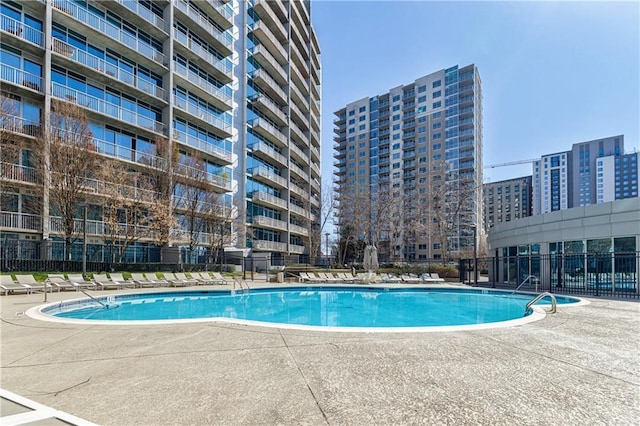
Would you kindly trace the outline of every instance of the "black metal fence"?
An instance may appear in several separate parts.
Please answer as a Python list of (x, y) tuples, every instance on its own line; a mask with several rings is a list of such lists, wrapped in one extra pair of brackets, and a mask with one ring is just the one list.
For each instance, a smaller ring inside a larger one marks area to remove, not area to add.
[(539, 254), (459, 260), (460, 281), (474, 282), (475, 268), (476, 261), (478, 274), (488, 276), (490, 284), (504, 288), (516, 288), (524, 282), (523, 289), (568, 294), (630, 298), (640, 298), (639, 272), (640, 268), (640, 252), (621, 252), (617, 253), (579, 253)]

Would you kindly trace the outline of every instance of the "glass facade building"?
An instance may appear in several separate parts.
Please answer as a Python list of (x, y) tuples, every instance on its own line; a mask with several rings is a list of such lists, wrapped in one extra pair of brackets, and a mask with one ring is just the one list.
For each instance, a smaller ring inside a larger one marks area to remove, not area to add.
[[(103, 1), (58, 0), (22, 1), (1, 0), (0, 7), (0, 80), (4, 106), (9, 106), (11, 114), (3, 114), (2, 127), (24, 140), (22, 154), (2, 159), (2, 197), (0, 231), (4, 240), (35, 241), (60, 239), (59, 220), (45, 203), (28, 202), (33, 195), (34, 175), (29, 159), (29, 143), (44, 127), (53, 102), (60, 101), (84, 108), (96, 148), (101, 155), (127, 163), (130, 168), (142, 170), (149, 165), (143, 160), (156, 152), (157, 139), (166, 137), (180, 158), (202, 157), (210, 191), (224, 194), (224, 204), (237, 215), (231, 227), (235, 238), (232, 246), (271, 253), (276, 256), (305, 253), (309, 248), (309, 231), (318, 215), (320, 188), (320, 50), (311, 22), (310, 1), (221, 1), (217, 0)], [(89, 219), (95, 225), (89, 234), (90, 244), (103, 245), (101, 202), (97, 199), (88, 206)], [(186, 244), (180, 201), (173, 200), (177, 226), (172, 231), (172, 245), (179, 246)], [(197, 244), (206, 246), (213, 235), (204, 233)], [(143, 248), (153, 244), (142, 240), (135, 244)]]

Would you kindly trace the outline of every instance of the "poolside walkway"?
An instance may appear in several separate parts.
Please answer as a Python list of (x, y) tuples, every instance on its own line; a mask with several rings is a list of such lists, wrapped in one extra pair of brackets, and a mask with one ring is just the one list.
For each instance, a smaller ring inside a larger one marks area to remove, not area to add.
[[(44, 405), (100, 425), (327, 424), (445, 424), (636, 425), (640, 415), (640, 303), (632, 301), (595, 300), (584, 306), (559, 306), (558, 313), (532, 323), (510, 328), (436, 333), (332, 333), (255, 327), (211, 322), (168, 325), (118, 326), (59, 324), (35, 320), (23, 314), (28, 308), (43, 303), (43, 294), (0, 296), (0, 387)], [(48, 294), (49, 302), (81, 297), (76, 291)]]

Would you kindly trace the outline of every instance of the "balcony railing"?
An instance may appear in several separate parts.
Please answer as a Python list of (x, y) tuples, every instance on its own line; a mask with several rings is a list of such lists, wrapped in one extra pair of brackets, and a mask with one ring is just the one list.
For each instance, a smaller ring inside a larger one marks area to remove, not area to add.
[(174, 36), (177, 41), (206, 62), (218, 70), (224, 75), (231, 78), (232, 67), (225, 61), (218, 58), (204, 47), (176, 29), (174, 27)]
[[(277, 61), (264, 45), (257, 45), (248, 51), (254, 56), (262, 58), (263, 61), (265, 61), (262, 65), (266, 68), (276, 73), (281, 79), (281, 83), (286, 83), (287, 79), (287, 74), (284, 68)], [(257, 62), (262, 62), (259, 58)]]
[(249, 170), (253, 177), (263, 177), (269, 180), (274, 183), (286, 188), (287, 186), (287, 180), (284, 178), (271, 171), (265, 167), (257, 167)]
[(174, 72), (200, 88), (206, 92), (221, 100), (228, 105), (231, 101), (231, 96), (205, 78), (197, 74), (193, 71), (185, 66), (174, 61)]
[(262, 103), (266, 107), (270, 114), (274, 115), (280, 119), (281, 125), (286, 125), (287, 121), (287, 117), (285, 114), (275, 102), (265, 94), (256, 94), (250, 98), (250, 100), (259, 104)]
[(308, 157), (295, 143), (291, 143), (289, 146), (291, 152), (299, 157), (301, 161), (305, 162), (305, 163), (309, 161)]
[(228, 5), (219, 0), (205, 0), (209, 5), (217, 11), (217, 12), (231, 23), (233, 14), (231, 9), (230, 9)]
[(252, 128), (259, 129), (265, 132), (265, 137), (272, 139), (272, 142), (278, 142), (284, 146), (286, 146), (287, 141), (287, 137), (277, 128), (272, 124), (268, 122), (265, 118), (257, 118), (252, 120), (248, 123)]
[(27, 41), (42, 47), (44, 46), (44, 37), (43, 32), (22, 23), (8, 16), (0, 15), (0, 29), (5, 32), (12, 34)]
[(265, 216), (253, 215), (252, 222), (254, 225), (267, 227), (274, 228), (285, 231), (287, 230), (287, 222), (280, 220)]
[(165, 61), (164, 54), (156, 49), (151, 45), (124, 31), (115, 25), (98, 16), (93, 15), (87, 10), (68, 0), (51, 0), (53, 7), (65, 13), (73, 16), (79, 21), (84, 23), (99, 32), (129, 47), (135, 51), (147, 57), (160, 64), (164, 65)]
[(30, 121), (18, 116), (0, 116), (0, 129), (10, 132), (24, 135), (34, 137), (38, 137), (41, 133), (42, 127), (39, 123)]
[(174, 96), (174, 106), (186, 111), (193, 116), (199, 118), (207, 123), (211, 124), (222, 130), (227, 134), (231, 134), (231, 124), (226, 123), (212, 112), (192, 103), (175, 95)]
[(19, 182), (23, 182), (37, 184), (41, 182), (41, 181), (36, 169), (31, 167), (28, 167), (12, 163), (2, 162), (0, 165), (0, 177), (3, 179)]
[(0, 79), (4, 81), (8, 82), (42, 93), (42, 88), (43, 80), (41, 77), (1, 63), (0, 70)]
[(32, 214), (19, 213), (0, 211), (0, 228), (7, 229), (40, 231), (42, 228), (42, 220), (41, 216)]
[(231, 153), (223, 148), (212, 144), (207, 141), (201, 139), (189, 134), (173, 129), (173, 138), (177, 140), (186, 145), (189, 145), (209, 154), (216, 156), (223, 159), (228, 162), (231, 162)]
[(287, 158), (265, 143), (263, 142), (258, 142), (248, 146), (254, 151), (267, 153), (266, 154), (277, 161), (281, 164), (287, 166)]
[(307, 228), (297, 225), (293, 224), (289, 224), (289, 230), (294, 233), (306, 236), (309, 234), (309, 230)]
[(165, 32), (167, 32), (167, 27), (164, 19), (160, 17), (147, 8), (141, 6), (138, 1), (124, 0), (116, 0), (116, 1), (147, 21), (160, 29)]
[(146, 80), (138, 78), (137, 76), (114, 65), (83, 50), (74, 47), (60, 40), (54, 38), (52, 41), (52, 51), (68, 58), (73, 61), (117, 80), (151, 95), (167, 101), (166, 93), (164, 89)]
[(163, 124), (150, 118), (95, 97), (79, 91), (69, 88), (58, 83), (52, 82), (52, 96), (78, 105), (108, 116), (112, 117), (130, 124), (145, 128), (158, 133), (162, 133), (163, 129)]
[(174, 3), (178, 9), (183, 12), (204, 29), (207, 33), (228, 49), (231, 49), (233, 39), (226, 37), (202, 15), (183, 0), (175, 0)]
[(286, 252), (287, 250), (287, 244), (285, 243), (271, 241), (263, 240), (253, 240), (253, 249), (273, 251)]
[(289, 245), (290, 253), (297, 254), (302, 254), (304, 253), (306, 249), (305, 246), (301, 246), (293, 244), (291, 244)]
[(302, 207), (298, 206), (294, 204), (290, 204), (289, 208), (292, 212), (304, 217), (308, 217), (309, 215), (308, 211), (307, 211)]
[(252, 191), (252, 200), (257, 201), (262, 201), (270, 204), (275, 205), (284, 209), (287, 208), (287, 204), (286, 200), (277, 197), (273, 195), (267, 193), (263, 191)]
[(287, 96), (278, 83), (268, 74), (266, 70), (258, 69), (249, 75), (255, 80), (262, 80), (267, 83), (269, 89), (273, 91), (276, 96), (278, 96), (280, 101), (287, 104)]
[[(279, 41), (271, 31), (265, 21), (258, 21), (253, 24), (252, 31), (257, 34), (258, 39), (262, 39), (263, 36), (266, 40), (260, 40), (265, 45), (265, 41), (271, 44), (275, 50), (277, 50), (282, 59), (286, 60), (287, 54), (285, 50), (282, 45), (283, 43)], [(262, 37), (258, 34), (263, 33)]]

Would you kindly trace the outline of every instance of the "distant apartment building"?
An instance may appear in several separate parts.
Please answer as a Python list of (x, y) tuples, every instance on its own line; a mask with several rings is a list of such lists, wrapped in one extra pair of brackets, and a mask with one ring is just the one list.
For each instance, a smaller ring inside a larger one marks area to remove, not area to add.
[[(589, 205), (598, 203), (597, 190), (597, 159), (611, 156), (616, 157), (624, 154), (624, 136), (620, 135), (574, 144), (571, 150), (542, 156), (540, 160), (534, 161), (532, 181), (533, 189), (533, 214), (536, 215), (569, 208)], [(603, 186), (603, 190), (606, 183), (600, 182)]]
[[(238, 212), (230, 230), (236, 237), (233, 246), (279, 256), (309, 252), (311, 222), (318, 219), (320, 204), (320, 49), (311, 21), (311, 1), (130, 0), (82, 1), (70, 0), (0, 1), (0, 76), (3, 103), (15, 111), (2, 118), (2, 130), (15, 134), (25, 142), (22, 155), (2, 158), (1, 179), (0, 232), (2, 241), (60, 241), (61, 218), (41, 199), (34, 204), (34, 189), (46, 184), (36, 180), (29, 159), (28, 144), (44, 129), (53, 101), (79, 105), (86, 113), (96, 149), (106, 159), (121, 161), (132, 170), (144, 171), (150, 164), (141, 160), (157, 153), (156, 140), (166, 138), (180, 160), (197, 157), (205, 164), (208, 192), (222, 193), (227, 207)], [(88, 197), (89, 240), (96, 254), (107, 243), (100, 192)], [(180, 247), (188, 243), (184, 206), (175, 190), (172, 210), (177, 219), (169, 244)], [(208, 230), (197, 237), (197, 245), (204, 251), (218, 230)], [(143, 237), (133, 245), (143, 250), (155, 245)], [(127, 257), (127, 261), (146, 261), (137, 254)], [(98, 254), (90, 260), (103, 261)]]
[(483, 186), (483, 205), (485, 230), (487, 231), (496, 224), (526, 217), (531, 216), (532, 208), (532, 176), (525, 176), (523, 177), (510, 179), (496, 182), (486, 183)]
[[(480, 76), (474, 64), (462, 67), (455, 66), (423, 76), (408, 84), (396, 87), (385, 93), (352, 102), (335, 112), (334, 163), (339, 204), (338, 209), (339, 230), (344, 233), (349, 228), (359, 228), (353, 238), (375, 243), (378, 247), (381, 257), (411, 261), (441, 258), (473, 247), (473, 232), (480, 232), (482, 209), (482, 97)], [(367, 226), (354, 223), (353, 203), (359, 194), (370, 202), (364, 202), (359, 210), (368, 210)], [(463, 188), (467, 189), (463, 209), (447, 208), (442, 201), (447, 199), (451, 205)], [(437, 230), (435, 213), (445, 215), (447, 231)], [(383, 218), (383, 202), (393, 205), (393, 213)]]
[(599, 204), (616, 200), (629, 198), (638, 197), (638, 177), (640, 174), (640, 161), (638, 161), (639, 154), (638, 152), (614, 156), (608, 156), (597, 158), (596, 163), (596, 202)]

